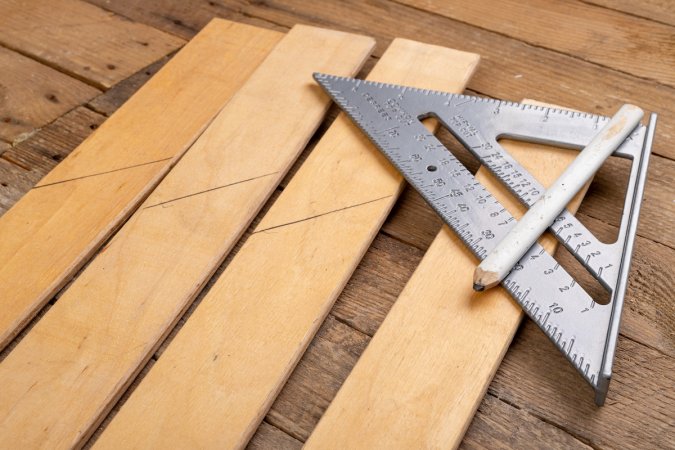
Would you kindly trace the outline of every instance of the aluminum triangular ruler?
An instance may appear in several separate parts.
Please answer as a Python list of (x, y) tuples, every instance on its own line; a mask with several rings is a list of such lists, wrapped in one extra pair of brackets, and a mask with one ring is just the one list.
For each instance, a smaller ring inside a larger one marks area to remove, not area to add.
[[(609, 118), (566, 110), (419, 89), (315, 73), (315, 79), (396, 167), (479, 259), (483, 259), (515, 224), (515, 220), (420, 121), (426, 117), (435, 117), (484, 165), (499, 178), (524, 205), (531, 206), (546, 189), (498, 144), (498, 138), (510, 138), (562, 147), (580, 149), (586, 146)], [(610, 244), (601, 243), (572, 213), (564, 211), (549, 229), (556, 237), (610, 293), (611, 299), (607, 305), (598, 304), (538, 243), (534, 245), (502, 283), (505, 288), (546, 334), (594, 389), (596, 404), (603, 405), (607, 393), (618, 336), (620, 319), (656, 120), (653, 113), (648, 127), (638, 126), (613, 155), (633, 160), (617, 242)]]

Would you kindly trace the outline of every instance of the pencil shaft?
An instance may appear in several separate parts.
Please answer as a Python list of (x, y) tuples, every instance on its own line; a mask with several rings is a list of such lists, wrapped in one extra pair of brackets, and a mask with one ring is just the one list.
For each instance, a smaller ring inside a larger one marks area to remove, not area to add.
[(499, 283), (552, 223), (578, 191), (588, 182), (606, 159), (617, 149), (638, 124), (644, 113), (638, 106), (624, 105), (600, 131), (553, 184), (534, 204), (522, 218), (477, 268), (474, 274), (474, 289), (481, 290), (491, 287)]

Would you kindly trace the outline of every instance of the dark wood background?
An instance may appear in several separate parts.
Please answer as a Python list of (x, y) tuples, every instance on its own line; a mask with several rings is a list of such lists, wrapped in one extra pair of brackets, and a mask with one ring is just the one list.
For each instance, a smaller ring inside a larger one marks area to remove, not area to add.
[[(49, 3), (55, 8), (73, 8), (74, 25), (68, 30), (53, 30), (60, 38), (47, 40), (37, 30), (50, 28), (49, 13), (29, 3), (0, 0), (0, 7), (25, 9), (23, 22), (0, 23), (0, 212), (4, 212), (111, 114), (214, 16), (284, 31), (298, 22), (375, 36), (379, 45), (362, 74), (366, 74), (394, 36), (480, 53), (482, 62), (468, 89), (474, 94), (518, 101), (529, 98), (609, 116), (625, 101), (660, 114), (620, 337), (614, 376), (605, 408), (593, 406), (591, 390), (534, 325), (526, 320), (517, 334), (466, 435), (464, 448), (675, 448), (675, 309), (673, 302), (675, 251), (675, 161), (675, 3), (668, 0), (502, 1), (416, 1), (414, 6), (392, 1), (213, 0), (209, 1), (153, 0), (60, 0)], [(407, 189), (249, 445), (254, 448), (299, 448), (313, 429), (414, 270), (442, 223), (411, 189)], [(625, 185), (626, 165), (612, 160), (599, 172), (578, 215), (601, 238), (609, 241), (616, 235)], [(145, 38), (138, 51), (128, 52), (121, 31), (131, 23)], [(91, 10), (99, 7), (109, 15), (105, 23), (76, 23), (78, 15)], [(588, 278), (564, 250), (556, 255), (576, 276)], [(336, 114), (335, 107), (312, 141), (318, 140)], [(474, 171), (478, 166), (466, 154), (462, 159)], [(160, 349), (139, 377), (162, 355)]]

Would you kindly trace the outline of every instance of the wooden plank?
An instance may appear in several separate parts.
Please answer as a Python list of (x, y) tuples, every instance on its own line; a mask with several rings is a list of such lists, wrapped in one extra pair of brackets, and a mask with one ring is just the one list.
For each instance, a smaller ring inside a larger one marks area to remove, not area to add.
[(39, 187), (32, 190), (0, 219), (0, 261), (0, 282), (4, 293), (0, 300), (0, 348), (4, 346), (34, 314), (76, 271), (133, 210), (198, 136), (207, 124), (243, 83), (280, 37), (279, 33), (219, 20), (212, 23), (118, 111), (40, 182)]
[(37, 182), (60, 162), (64, 159), (96, 129), (103, 123), (105, 117), (84, 107), (77, 107), (41, 129), (25, 140), (15, 145), (4, 153), (2, 157), (29, 171), (28, 178)]
[[(673, 43), (675, 28), (609, 9), (595, 6), (579, 1), (560, 2), (556, 0), (531, 0), (526, 3), (515, 0), (500, 1), (500, 8), (495, 8), (494, 1), (480, 0), (465, 4), (455, 4), (438, 0), (395, 0), (407, 5), (507, 35), (532, 44), (568, 54), (643, 78), (654, 80), (675, 87), (675, 47)], [(520, 26), (524, 21), (529, 26)]]
[(675, 417), (675, 393), (672, 388), (675, 383), (675, 359), (624, 337), (619, 339), (614, 366), (614, 376), (605, 406), (598, 408), (593, 404), (591, 389), (579, 389), (578, 374), (554, 348), (533, 323), (526, 321), (512, 346), (515, 350), (508, 352), (490, 387), (491, 393), (553, 424), (564, 424), (565, 429), (595, 448), (620, 448), (624, 449), (675, 448)]
[(334, 316), (328, 315), (309, 345), (303, 357), (295, 368), (267, 414), (265, 420), (297, 439), (305, 441), (354, 365), (370, 341), (370, 337), (353, 329), (337, 320)]
[(110, 87), (184, 44), (183, 40), (147, 26), (131, 22), (94, 6), (78, 0), (53, 0), (46, 2), (39, 0), (4, 0), (0, 5), (0, 15), (2, 22), (0, 29), (0, 41), (3, 45), (34, 57), (54, 67), (101, 87)]
[(52, 121), (81, 103), (85, 102), (99, 93), (97, 89), (70, 77), (24, 56), (4, 48), (0, 48), (0, 67), (12, 68), (0, 71), (0, 138), (9, 141), (22, 140), (34, 130)]
[(578, 449), (591, 450), (592, 448), (564, 430), (546, 422), (511, 405), (493, 396), (486, 396), (479, 408), (459, 448), (464, 449), (527, 449), (538, 450), (544, 446), (548, 449), (557, 449), (561, 450)]
[(194, 2), (188, 3), (182, 0), (154, 0), (150, 2), (139, 2), (135, 0), (116, 0), (112, 2), (108, 0), (86, 0), (90, 3), (95, 4), (102, 8), (124, 16), (135, 21), (141, 22), (175, 35), (188, 39), (195, 35), (200, 29), (214, 17), (224, 18), (230, 20), (282, 31), (288, 29), (272, 22), (254, 17), (243, 11), (239, 3), (228, 0), (217, 0), (205, 2)]
[(32, 177), (28, 170), (13, 163), (4, 158), (0, 157), (0, 216), (8, 210), (23, 196), (26, 191), (30, 190), (33, 184), (37, 182), (39, 178)]
[[(347, 118), (341, 114), (333, 124), (186, 323), (96, 443), (101, 448), (124, 446), (159, 447), (168, 446), (243, 447), (250, 438), (387, 215), (402, 184), (401, 178)], [(478, 56), (405, 40), (396, 40), (371, 72), (372, 78), (384, 81), (414, 84), (430, 88), (459, 91), (463, 88), (478, 62)]]
[[(675, 267), (675, 250), (669, 247), (638, 236), (635, 247), (622, 321), (621, 334), (631, 339), (675, 357), (675, 311), (670, 302), (670, 287), (675, 281), (675, 273), (662, 270), (664, 266)], [(406, 242), (406, 237), (412, 229), (418, 232), (418, 237), (411, 243), (420, 249), (426, 250), (441, 227), (441, 222), (436, 213), (428, 207), (422, 198), (409, 190), (407, 196), (403, 198), (398, 212), (392, 213), (383, 227), (383, 231), (400, 241)], [(369, 291), (357, 286), (363, 292), (358, 303), (349, 301), (349, 305), (333, 312), (343, 321), (361, 329), (360, 322), (365, 324), (364, 330), (371, 330), (379, 325), (378, 318), (389, 310), (386, 304), (375, 296), (369, 295)], [(603, 242), (609, 242), (617, 236), (618, 229), (600, 220), (577, 213), (582, 222)], [(375, 278), (373, 284), (388, 292), (407, 280), (391, 280), (377, 270), (379, 265), (387, 265), (379, 256), (368, 270)], [(580, 265), (572, 263), (573, 257), (560, 247), (556, 254), (556, 259), (567, 264), (563, 264), (577, 280), (588, 275), (586, 270)], [(580, 209), (584, 209), (586, 200), (593, 196), (592, 185)], [(361, 304), (368, 305), (368, 308), (360, 307)]]
[[(655, 155), (650, 158), (649, 168), (641, 210), (638, 234), (675, 249), (675, 233), (672, 229), (671, 224), (675, 215), (675, 204), (672, 200), (675, 196), (675, 161)], [(598, 173), (589, 192), (589, 201), (584, 203), (579, 212), (602, 220), (615, 227), (619, 227), (629, 176), (630, 160), (616, 158), (609, 158)], [(605, 242), (614, 242), (615, 237)], [(670, 228), (671, 232), (663, 232)]]
[[(654, 145), (653, 153), (675, 159), (675, 148), (668, 143), (675, 138), (675, 89), (653, 81), (608, 69), (582, 59), (525, 43), (498, 33), (435, 14), (385, 0), (360, 1), (356, 0), (337, 0), (317, 2), (307, 2), (303, 0), (268, 0), (263, 2), (236, 2), (237, 7), (245, 14), (288, 26), (298, 21), (314, 23), (354, 32), (361, 30), (379, 39), (375, 54), (379, 55), (391, 38), (400, 37), (422, 40), (434, 44), (475, 52), (483, 56), (483, 63), (471, 81), (470, 89), (492, 97), (517, 101), (523, 97), (545, 98), (555, 103), (598, 114), (611, 115), (622, 103), (633, 103), (648, 111), (660, 112), (658, 135)], [(645, 36), (645, 45), (651, 45), (651, 36)], [(527, 23), (536, 24), (536, 18)], [(674, 48), (665, 44), (664, 48)]]
[[(501, 287), (482, 294), (472, 291), (471, 280), (477, 261), (468, 248), (445, 226), (438, 235), (356, 366), (307, 442), (306, 448), (321, 448), (329, 445), (341, 448), (386, 448), (395, 445), (400, 448), (455, 446), (459, 444), (522, 317), (522, 311)], [(549, 185), (575, 157), (578, 152), (524, 143), (501, 141), (504, 148), (544, 185)], [(509, 194), (506, 188), (485, 169), (479, 169), (476, 178), (517, 217), (526, 209)], [(550, 253), (557, 245), (553, 236), (545, 235), (541, 242)], [(573, 211), (577, 209), (585, 192), (581, 192), (568, 207)]]
[(631, 14), (671, 25), (675, 25), (675, 10), (669, 0), (587, 0), (587, 2), (593, 4), (625, 12)]
[[(331, 100), (313, 85), (312, 73), (318, 71), (347, 75), (354, 75), (375, 45), (371, 38), (311, 27), (296, 26), (278, 44), (164, 180), (156, 188), (141, 207), (61, 297), (55, 305), (7, 357), (0, 367), (0, 383), (4, 386), (0, 407), (0, 441), (8, 444), (21, 438), (28, 446), (38, 444), (54, 447), (76, 446), (85, 440), (164, 338), (258, 212), (321, 121)], [(35, 417), (34, 403), (40, 403), (40, 415)], [(63, 398), (72, 400), (63, 406)], [(15, 373), (23, 373), (18, 381)]]

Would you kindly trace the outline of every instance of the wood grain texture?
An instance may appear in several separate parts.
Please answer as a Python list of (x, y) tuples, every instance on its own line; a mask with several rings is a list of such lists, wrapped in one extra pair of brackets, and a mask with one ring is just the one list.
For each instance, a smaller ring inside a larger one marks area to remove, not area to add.
[(104, 93), (94, 98), (88, 102), (87, 106), (99, 113), (109, 116), (119, 108), (139, 89), (147, 82), (170, 60), (172, 55), (169, 55), (142, 69), (133, 75), (118, 83)]
[[(312, 81), (314, 70), (352, 76), (369, 54), (375, 42), (370, 38), (299, 25), (281, 40), (178, 163), (119, 232), (3, 362), (0, 371), (4, 391), (0, 404), (0, 439), (8, 445), (12, 442), (60, 448), (81, 445), (152, 353), (220, 263), (274, 189), (323, 118), (330, 101)], [(40, 415), (36, 417), (33, 407), (40, 402)], [(14, 373), (23, 373), (18, 381)]]
[[(402, 184), (401, 177), (345, 116), (340, 116), (327, 132), (172, 342), (97, 442), (98, 448), (153, 446), (244, 447), (252, 435), (384, 220)], [(461, 91), (478, 62), (478, 56), (405, 40), (396, 40), (371, 72), (372, 79), (391, 82), (410, 83), (429, 88)]]
[[(561, 2), (556, 0), (531, 0), (526, 3), (515, 0), (501, 1), (498, 9), (490, 0), (481, 0), (464, 3), (445, 2), (438, 0), (396, 0), (408, 5), (510, 36), (535, 45), (578, 56), (583, 59), (643, 78), (654, 80), (675, 87), (675, 28), (669, 26), (578, 1)], [(521, 26), (524, 21), (529, 26)]]
[[(292, 436), (304, 441), (309, 435), (368, 343), (368, 337), (344, 324), (334, 316), (329, 315), (276, 400), (265, 421), (273, 424)], [(527, 412), (498, 399), (491, 394), (483, 399), (460, 448), (496, 448), (541, 449), (543, 438), (547, 440), (546, 447), (563, 449), (574, 448), (590, 448), (569, 434), (555, 426), (542, 421)], [(384, 237), (392, 241), (391, 245), (406, 246)]]
[(611, 9), (622, 11), (634, 15), (675, 26), (675, 10), (670, 0), (642, 0), (638, 1), (632, 0), (586, 0), (586, 2)]
[(39, 0), (4, 0), (0, 5), (0, 41), (3, 45), (34, 57), (52, 66), (98, 86), (106, 88), (127, 77), (184, 44), (182, 39), (141, 24), (130, 22), (94, 6), (78, 0), (51, 0), (47, 2)]
[(13, 146), (0, 156), (30, 172), (29, 179), (38, 181), (64, 159), (96, 129), (101, 125), (105, 117), (84, 107), (77, 107), (50, 123), (21, 142)]
[(0, 297), (0, 348), (4, 346), (32, 316), (67, 280), (136, 207), (203, 130), (208, 123), (243, 83), (280, 37), (278, 33), (224, 21), (214, 21), (114, 115), (105, 122), (19, 202), (0, 218), (0, 258), (4, 263), (0, 268), (0, 283), (7, 294)]
[[(675, 160), (675, 148), (668, 143), (675, 138), (675, 89), (658, 82), (603, 67), (583, 59), (577, 54), (566, 54), (529, 44), (493, 31), (386, 0), (361, 1), (355, 0), (308, 2), (301, 0), (268, 0), (263, 3), (232, 0), (225, 3), (250, 16), (289, 26), (299, 21), (355, 32), (365, 32), (379, 40), (374, 54), (379, 55), (393, 37), (403, 37), (477, 53), (482, 56), (482, 64), (468, 87), (476, 92), (496, 98), (517, 101), (522, 98), (544, 98), (550, 102), (597, 114), (611, 115), (623, 103), (637, 104), (646, 111), (661, 113), (653, 152)], [(667, 61), (675, 47), (666, 45), (653, 61)], [(649, 34), (634, 42), (648, 46), (652, 45)], [(138, 21), (152, 14), (152, 8), (147, 5), (144, 17), (139, 14)], [(524, 28), (537, 26), (537, 19), (532, 19)], [(502, 7), (494, 7), (494, 14), (499, 15)]]
[(175, 35), (188, 39), (195, 35), (200, 29), (214, 17), (224, 18), (230, 20), (282, 31), (286, 31), (287, 27), (278, 25), (273, 22), (252, 16), (241, 8), (241, 2), (214, 0), (206, 2), (186, 2), (182, 0), (157, 0), (140, 2), (136, 0), (116, 0), (112, 2), (108, 0), (86, 0), (90, 3), (95, 4), (102, 8), (116, 13)]
[(542, 421), (538, 417), (520, 409), (492, 395), (487, 395), (481, 403), (465, 436), (459, 447), (461, 449), (527, 449), (538, 450), (542, 448), (563, 450), (576, 449), (590, 450), (593, 448), (553, 424)]
[(526, 321), (503, 362), (490, 388), (491, 393), (550, 423), (565, 423), (565, 429), (596, 448), (675, 448), (675, 421), (673, 414), (675, 407), (675, 394), (671, 388), (675, 384), (675, 358), (620, 336), (614, 363), (612, 384), (604, 407), (598, 409), (590, 399), (592, 392), (590, 388), (579, 389), (578, 374), (533, 323)]
[(36, 129), (52, 121), (76, 106), (97, 95), (99, 90), (17, 53), (0, 47), (0, 67), (12, 69), (0, 71), (0, 139), (4, 139), (9, 142), (22, 140)]
[[(521, 320), (522, 311), (501, 287), (484, 293), (472, 291), (471, 280), (477, 261), (461, 241), (447, 227), (443, 227), (356, 366), (306, 443), (306, 448), (387, 448), (395, 445), (400, 448), (458, 446)], [(545, 186), (550, 185), (575, 157), (578, 152), (511, 141), (501, 141), (505, 149)], [(509, 194), (506, 188), (485, 169), (479, 169), (476, 177), (516, 218), (524, 214), (525, 208)], [(553, 236), (545, 235), (540, 241), (550, 253), (557, 246)], [(585, 188), (567, 207), (573, 211), (577, 209), (585, 192)]]

